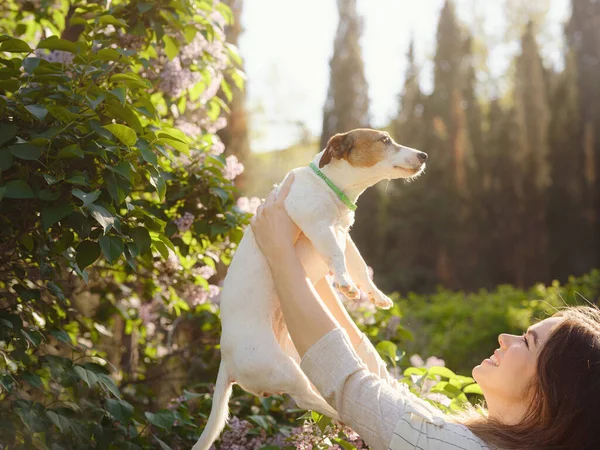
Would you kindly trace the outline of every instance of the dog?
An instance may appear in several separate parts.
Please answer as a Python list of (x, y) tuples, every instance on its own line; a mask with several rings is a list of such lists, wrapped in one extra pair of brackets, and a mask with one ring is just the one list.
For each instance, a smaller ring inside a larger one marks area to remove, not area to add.
[[(365, 189), (384, 179), (413, 178), (424, 170), (428, 154), (396, 144), (386, 132), (369, 129), (356, 129), (345, 133), (336, 134), (329, 140), (325, 149), (316, 155), (310, 166), (293, 169), (294, 181), (284, 204), (288, 214), (302, 232), (294, 247), (311, 282), (315, 284), (331, 273), (337, 289), (351, 300), (359, 297), (361, 289), (380, 308), (390, 308), (393, 302), (379, 290), (369, 277), (367, 266), (349, 235), (349, 230), (354, 220), (355, 201)], [(221, 362), (216, 381), (211, 412), (207, 424), (193, 450), (208, 450), (225, 426), (228, 416), (228, 403), (234, 382), (250, 393), (261, 397), (285, 393), (289, 394), (301, 409), (316, 411), (338, 420), (337, 412), (325, 402), (299, 367), (300, 359), (287, 331), (268, 264), (257, 245), (252, 230), (248, 227), (238, 247), (223, 284), (220, 303), (222, 328), (221, 347)]]

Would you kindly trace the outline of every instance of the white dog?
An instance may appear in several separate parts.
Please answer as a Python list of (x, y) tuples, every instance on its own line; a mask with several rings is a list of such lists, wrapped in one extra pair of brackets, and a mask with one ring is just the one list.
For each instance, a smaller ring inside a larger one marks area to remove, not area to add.
[[(329, 141), (325, 150), (317, 154), (310, 166), (294, 169), (295, 179), (285, 203), (288, 214), (303, 232), (295, 247), (308, 277), (315, 284), (331, 272), (337, 288), (349, 298), (358, 298), (361, 289), (378, 307), (389, 308), (393, 303), (370, 280), (365, 263), (348, 233), (354, 219), (355, 201), (363, 191), (381, 180), (414, 177), (423, 170), (427, 157), (425, 153), (396, 144), (387, 133), (369, 129), (357, 129), (347, 133), (334, 135)], [(193, 450), (208, 450), (227, 422), (228, 404), (234, 382), (256, 396), (267, 396), (277, 393), (286, 393), (292, 396), (300, 408), (316, 411), (337, 419), (337, 412), (327, 404), (313, 387), (299, 366), (300, 358), (291, 341), (284, 322), (268, 264), (258, 247), (250, 227), (248, 227), (229, 268), (221, 294), (221, 318), (222, 324), (221, 353), (222, 359), (218, 373), (209, 420)]]

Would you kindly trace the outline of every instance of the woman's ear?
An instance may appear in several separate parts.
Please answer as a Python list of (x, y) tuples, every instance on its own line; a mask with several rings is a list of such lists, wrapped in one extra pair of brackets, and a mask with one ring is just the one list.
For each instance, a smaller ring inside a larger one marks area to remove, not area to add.
[(344, 157), (351, 149), (352, 145), (352, 140), (349, 135), (349, 133), (338, 133), (329, 139), (325, 151), (322, 156), (319, 163), (320, 168), (331, 162), (332, 158), (340, 159)]

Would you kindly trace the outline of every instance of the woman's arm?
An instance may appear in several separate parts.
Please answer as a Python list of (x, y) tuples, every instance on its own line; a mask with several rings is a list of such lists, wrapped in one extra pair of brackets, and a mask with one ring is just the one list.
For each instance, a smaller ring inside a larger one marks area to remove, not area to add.
[(340, 326), (327, 308), (323, 305), (306, 275), (294, 248), (294, 244), (300, 232), (285, 210), (284, 203), (293, 181), (292, 172), (281, 187), (276, 199), (274, 189), (269, 195), (265, 203), (261, 205), (251, 223), (256, 241), (267, 260), (270, 267), (286, 324), (293, 342), (301, 357), (309, 348), (327, 333)]

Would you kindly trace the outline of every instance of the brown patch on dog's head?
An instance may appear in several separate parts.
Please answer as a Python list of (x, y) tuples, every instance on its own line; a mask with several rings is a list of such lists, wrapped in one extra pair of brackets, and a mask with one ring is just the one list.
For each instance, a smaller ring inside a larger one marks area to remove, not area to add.
[(339, 133), (330, 138), (323, 154), (320, 160), (319, 165), (320, 168), (324, 167), (326, 164), (330, 163), (333, 158), (340, 159), (344, 158), (346, 154), (347, 154), (351, 151), (353, 142), (349, 132), (347, 133)]
[(356, 129), (349, 132), (334, 135), (329, 141), (319, 163), (320, 168), (331, 162), (333, 158), (347, 160), (353, 167), (372, 167), (380, 161), (384, 159), (391, 145), (395, 145), (387, 133), (370, 129)]

